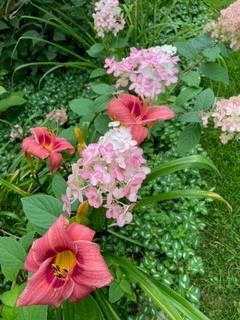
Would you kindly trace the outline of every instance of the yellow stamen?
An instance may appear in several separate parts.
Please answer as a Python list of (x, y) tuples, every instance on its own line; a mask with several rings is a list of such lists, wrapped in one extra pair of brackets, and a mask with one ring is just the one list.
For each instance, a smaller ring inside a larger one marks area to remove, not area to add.
[(55, 276), (61, 279), (67, 277), (68, 272), (72, 270), (76, 264), (77, 260), (77, 259), (74, 253), (68, 249), (57, 254), (56, 258), (55, 259), (54, 264), (52, 264), (52, 266), (54, 273)]

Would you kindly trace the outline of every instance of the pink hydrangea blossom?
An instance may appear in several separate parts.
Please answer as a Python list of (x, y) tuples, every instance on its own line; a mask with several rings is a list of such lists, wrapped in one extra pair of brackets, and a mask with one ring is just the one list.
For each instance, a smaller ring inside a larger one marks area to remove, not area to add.
[(203, 113), (201, 116), (206, 124), (208, 119), (212, 119), (214, 124), (214, 128), (220, 128), (222, 132), (220, 139), (223, 144), (225, 144), (229, 141), (233, 139), (240, 140), (240, 96), (234, 96), (228, 99), (222, 99), (216, 102), (213, 111), (208, 113)]
[(129, 56), (119, 61), (114, 58), (107, 58), (105, 61), (105, 66), (108, 74), (113, 74), (114, 77), (118, 78), (116, 84), (117, 87), (129, 87), (129, 89), (135, 91), (139, 96), (154, 99), (161, 93), (165, 91), (166, 87), (177, 82), (178, 78), (177, 77), (178, 72), (177, 63), (179, 60), (179, 56), (173, 56), (172, 51), (169, 54), (169, 48), (157, 46), (146, 49), (141, 49), (131, 48)]
[(60, 125), (62, 125), (67, 122), (68, 118), (67, 114), (65, 109), (61, 108), (62, 109), (56, 109), (47, 114), (47, 119), (55, 122)]
[(95, 232), (86, 226), (75, 223), (70, 223), (62, 214), (44, 235), (39, 239), (34, 241), (24, 264), (25, 269), (32, 273), (24, 290), (17, 301), (17, 306), (44, 305), (51, 305), (57, 307), (64, 301), (68, 299), (73, 302), (76, 302), (89, 294), (96, 289), (108, 285), (112, 280), (112, 276), (100, 252), (100, 248), (97, 244), (92, 242)]
[(226, 9), (222, 10), (220, 16), (216, 21), (212, 20), (208, 22), (205, 28), (205, 31), (210, 32), (212, 36), (212, 37), (222, 40), (220, 41), (228, 42), (230, 43), (230, 47), (234, 50), (239, 50), (240, 48), (240, 0), (239, 0), (237, 1), (236, 1), (228, 7)]
[[(107, 209), (106, 217), (115, 219), (118, 225), (121, 226), (132, 221), (132, 216), (131, 212), (132, 208), (131, 203), (137, 202), (137, 193), (150, 169), (145, 166), (146, 161), (143, 157), (143, 150), (137, 146), (137, 142), (133, 139), (129, 128), (119, 127), (110, 130), (95, 143), (88, 145), (85, 149), (81, 151), (81, 158), (73, 166), (72, 173), (68, 178), (68, 185), (66, 193), (69, 203), (73, 202), (77, 200), (81, 202), (87, 198), (90, 205), (96, 208), (103, 206)], [(69, 206), (64, 197), (64, 204), (65, 208)], [(121, 199), (126, 199), (130, 204), (123, 203)]]
[(122, 30), (124, 28), (125, 22), (123, 14), (118, 0), (100, 0), (95, 3), (95, 12), (93, 15), (95, 28), (99, 37), (103, 38), (104, 37), (106, 33), (110, 32), (114, 34), (114, 36), (116, 36), (118, 32)]

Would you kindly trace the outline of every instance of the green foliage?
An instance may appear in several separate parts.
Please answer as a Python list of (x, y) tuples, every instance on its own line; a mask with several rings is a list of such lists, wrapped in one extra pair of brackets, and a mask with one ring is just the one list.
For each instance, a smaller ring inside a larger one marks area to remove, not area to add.
[(22, 198), (23, 210), (27, 218), (37, 232), (41, 234), (45, 232), (53, 223), (56, 219), (62, 212), (62, 207), (63, 205), (61, 201), (51, 196), (42, 194), (37, 194), (30, 197)]

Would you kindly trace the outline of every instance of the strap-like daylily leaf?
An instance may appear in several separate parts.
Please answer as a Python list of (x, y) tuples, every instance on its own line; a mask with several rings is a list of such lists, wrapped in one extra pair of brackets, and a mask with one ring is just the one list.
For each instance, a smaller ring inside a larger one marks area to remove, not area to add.
[(98, 303), (101, 308), (103, 313), (104, 313), (105, 317), (106, 320), (121, 320), (121, 319), (109, 301), (106, 297), (102, 290), (103, 289), (99, 289), (95, 291), (95, 295), (97, 303)]
[(157, 167), (152, 169), (150, 174), (147, 177), (145, 181), (146, 182), (150, 181), (158, 177), (170, 174), (183, 169), (190, 168), (207, 169), (211, 171), (213, 171), (219, 174), (218, 170), (211, 160), (201, 155), (194, 155), (186, 157), (166, 162)]
[(169, 317), (173, 320), (182, 320), (186, 317), (192, 320), (210, 320), (202, 312), (197, 309), (186, 300), (174, 291), (153, 278), (131, 263), (128, 259), (115, 256), (111, 254), (104, 255), (112, 262), (117, 265), (124, 269), (127, 274), (146, 292)]
[(182, 198), (209, 198), (211, 199), (220, 201), (226, 204), (230, 211), (232, 211), (231, 205), (223, 198), (218, 194), (210, 191), (200, 190), (195, 190), (189, 189), (191, 190), (176, 190), (168, 192), (158, 194), (141, 199), (135, 206), (134, 208), (137, 208), (145, 206), (150, 205), (156, 202), (160, 202), (168, 200), (172, 200)]

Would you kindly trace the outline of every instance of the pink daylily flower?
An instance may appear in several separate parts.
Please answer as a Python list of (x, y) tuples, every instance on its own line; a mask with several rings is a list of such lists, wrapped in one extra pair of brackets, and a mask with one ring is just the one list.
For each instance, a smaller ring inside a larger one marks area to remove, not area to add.
[(167, 106), (150, 106), (144, 101), (133, 95), (125, 94), (120, 94), (119, 97), (114, 99), (108, 104), (107, 109), (109, 117), (114, 120), (119, 121), (122, 125), (131, 127), (131, 132), (134, 140), (136, 140), (139, 144), (143, 142), (148, 135), (148, 130), (145, 126), (151, 127), (155, 121), (160, 121), (169, 120), (175, 117), (175, 113)]
[(43, 160), (48, 158), (50, 166), (50, 170), (53, 172), (57, 171), (63, 162), (63, 158), (60, 152), (65, 151), (69, 153), (69, 154), (73, 154), (75, 150), (73, 146), (64, 138), (56, 137), (54, 133), (44, 127), (38, 127), (36, 128), (32, 128), (30, 129), (32, 136), (24, 139), (22, 144), (22, 148), (23, 152), (27, 155), (29, 154)]
[(61, 215), (45, 234), (39, 239), (34, 241), (25, 261), (24, 267), (33, 274), (28, 281), (24, 290), (17, 302), (17, 306), (42, 305), (51, 305), (57, 307), (66, 299), (75, 302), (83, 298), (97, 288), (108, 285), (112, 280), (112, 276), (100, 252), (100, 248), (97, 244), (92, 242), (95, 232), (86, 226), (75, 223), (69, 224), (68, 219)]

